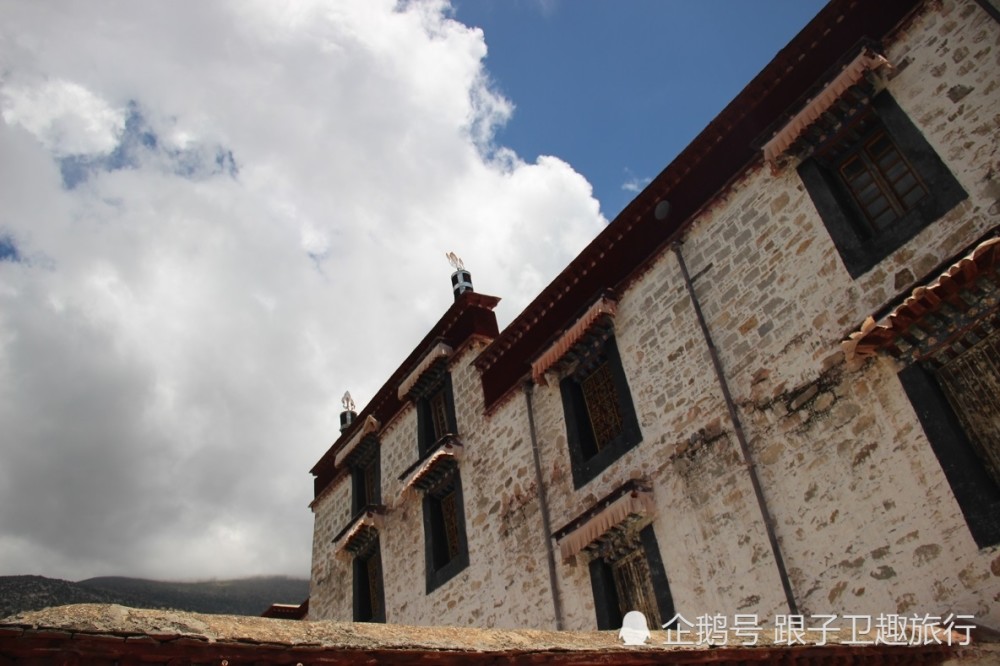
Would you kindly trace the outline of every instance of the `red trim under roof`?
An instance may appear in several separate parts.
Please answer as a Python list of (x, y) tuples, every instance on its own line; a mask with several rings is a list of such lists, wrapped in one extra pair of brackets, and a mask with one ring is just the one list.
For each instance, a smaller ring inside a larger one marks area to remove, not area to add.
[(493, 308), (501, 301), (498, 297), (467, 291), (461, 295), (386, 382), (355, 419), (349, 428), (342, 433), (310, 471), (314, 476), (314, 497), (318, 497), (335, 478), (337, 471), (335, 463), (336, 452), (349, 441), (354, 433), (366, 421), (368, 416), (372, 416), (384, 426), (406, 403), (397, 396), (397, 387), (413, 369), (427, 350), (436, 342), (441, 341), (456, 350), (471, 338), (477, 336), (493, 339), (500, 333)]
[[(842, 56), (864, 39), (881, 41), (921, 4), (921, 0), (881, 0), (872, 3), (855, 0), (832, 0), (655, 179), (550, 283), (478, 358), (475, 365), (481, 370), (486, 408), (492, 409), (507, 393), (530, 374), (530, 362), (579, 315), (581, 308), (607, 290), (618, 290), (655, 257), (669, 240), (676, 239), (702, 208), (750, 166), (762, 159), (759, 146), (768, 136), (761, 135), (796, 112), (807, 94)], [(661, 198), (670, 201), (671, 217), (665, 222), (656, 221), (652, 211)]]

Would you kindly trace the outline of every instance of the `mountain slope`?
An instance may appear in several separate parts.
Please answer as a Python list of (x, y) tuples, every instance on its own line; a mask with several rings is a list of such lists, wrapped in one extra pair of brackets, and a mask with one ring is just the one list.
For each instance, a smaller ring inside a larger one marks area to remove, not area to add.
[(35, 610), (50, 606), (78, 603), (113, 603), (142, 608), (169, 608), (194, 612), (259, 616), (272, 603), (299, 603), (308, 596), (309, 580), (283, 577), (260, 577), (245, 579), (183, 583), (120, 577), (103, 577), (74, 582), (37, 576), (0, 576), (0, 618), (25, 610)]

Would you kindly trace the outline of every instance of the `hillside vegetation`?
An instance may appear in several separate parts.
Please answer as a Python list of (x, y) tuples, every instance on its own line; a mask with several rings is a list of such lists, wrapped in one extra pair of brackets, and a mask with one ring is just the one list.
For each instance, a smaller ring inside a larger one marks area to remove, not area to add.
[(300, 603), (308, 596), (309, 580), (284, 577), (259, 577), (229, 580), (194, 582), (171, 582), (122, 577), (99, 577), (76, 582), (30, 575), (18, 576), (0, 576), (0, 618), (24, 611), (60, 605), (80, 603), (113, 603), (140, 608), (173, 609), (204, 613), (260, 616), (272, 603)]

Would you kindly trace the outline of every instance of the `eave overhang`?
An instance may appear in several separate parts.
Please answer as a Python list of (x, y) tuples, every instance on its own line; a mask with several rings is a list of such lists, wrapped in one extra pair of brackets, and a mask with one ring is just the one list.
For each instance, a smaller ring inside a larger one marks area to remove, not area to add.
[(599, 547), (602, 541), (614, 537), (617, 532), (628, 529), (633, 522), (644, 520), (653, 516), (657, 511), (651, 487), (647, 481), (632, 479), (618, 487), (553, 534), (559, 546), (561, 557), (565, 560), (570, 560), (579, 552)]
[(422, 394), (428, 384), (434, 384), (454, 352), (453, 348), (441, 340), (428, 349), (415, 366), (401, 382), (397, 391), (397, 398), (402, 401), (407, 400), (411, 394)]
[(383, 526), (386, 509), (385, 505), (369, 505), (360, 511), (333, 539), (334, 547), (337, 554), (350, 554), (355, 555), (363, 552), (374, 542)]
[(454, 435), (449, 434), (443, 437), (424, 455), (402, 473), (399, 478), (402, 483), (404, 493), (413, 490), (426, 491), (437, 486), (440, 482), (452, 474), (457, 467), (458, 463), (464, 456), (464, 447), (460, 440)]
[[(839, 109), (831, 112), (836, 105), (871, 72), (884, 72), (890, 70), (891, 66), (886, 58), (869, 47), (864, 47), (851, 61), (837, 71), (831, 80), (820, 88), (818, 92), (805, 102), (802, 109), (776, 131), (772, 137), (763, 145), (763, 155), (765, 160), (775, 166), (780, 156), (793, 147), (807, 131), (825, 116), (840, 115)], [(853, 111), (854, 103), (843, 104), (849, 111)]]
[[(373, 440), (377, 445), (377, 439), (381, 424), (372, 416), (368, 414), (363, 421), (361, 427), (356, 430), (352, 436), (338, 452), (335, 457), (335, 466), (339, 468), (346, 464), (350, 464), (355, 457), (359, 455), (363, 456), (368, 447), (372, 446)], [(363, 441), (366, 446), (361, 446)]]
[(908, 361), (921, 361), (942, 352), (947, 354), (951, 345), (964, 348), (995, 327), (995, 320), (1000, 312), (1000, 276), (997, 271), (1000, 260), (1000, 238), (994, 237), (982, 242), (933, 278), (914, 288), (906, 298), (883, 317), (868, 316), (857, 331), (853, 332), (841, 344), (849, 367), (858, 367), (865, 359), (884, 351), (895, 357)]
[(544, 376), (547, 371), (559, 362), (595, 328), (609, 326), (617, 311), (617, 302), (607, 296), (601, 296), (569, 327), (533, 362), (531, 367), (532, 379), (536, 384), (545, 384)]

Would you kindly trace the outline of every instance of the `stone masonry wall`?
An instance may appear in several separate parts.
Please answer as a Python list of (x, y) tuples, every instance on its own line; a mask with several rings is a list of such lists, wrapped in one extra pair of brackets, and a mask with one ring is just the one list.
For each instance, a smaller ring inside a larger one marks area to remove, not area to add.
[(341, 479), (329, 489), (313, 504), (314, 522), (309, 619), (353, 619), (352, 592), (352, 574), (350, 562), (333, 557), (333, 539), (350, 519), (351, 500), (349, 479)]
[[(486, 344), (475, 340), (450, 362), (459, 438), (465, 443), (465, 456), (460, 465), (470, 566), (428, 595), (426, 589), (422, 496), (416, 492), (404, 493), (399, 476), (417, 459), (417, 419), (415, 407), (407, 406), (380, 434), (382, 497), (389, 511), (380, 534), (387, 621), (398, 624), (497, 627), (552, 627), (554, 620), (544, 553), (543, 537), (523, 398), (510, 404), (514, 409), (486, 420), (478, 372), (470, 363)], [(351, 560), (332, 556), (332, 538), (349, 521), (350, 483), (343, 481), (317, 504), (310, 618), (348, 620), (352, 618)]]
[(968, 192), (969, 198), (856, 281), (849, 276), (792, 165), (773, 176), (763, 167), (749, 174), (695, 224), (685, 238), (684, 251), (715, 340), (757, 461), (800, 606), (810, 613), (972, 612), (985, 623), (1000, 623), (1000, 553), (997, 548), (977, 550), (945, 478), (896, 376), (899, 365), (882, 358), (854, 374), (844, 368), (838, 343), (864, 319), (1000, 222), (1000, 114), (1000, 29), (974, 2), (944, 1), (911, 24), (888, 49), (888, 59), (898, 67), (887, 88)]

